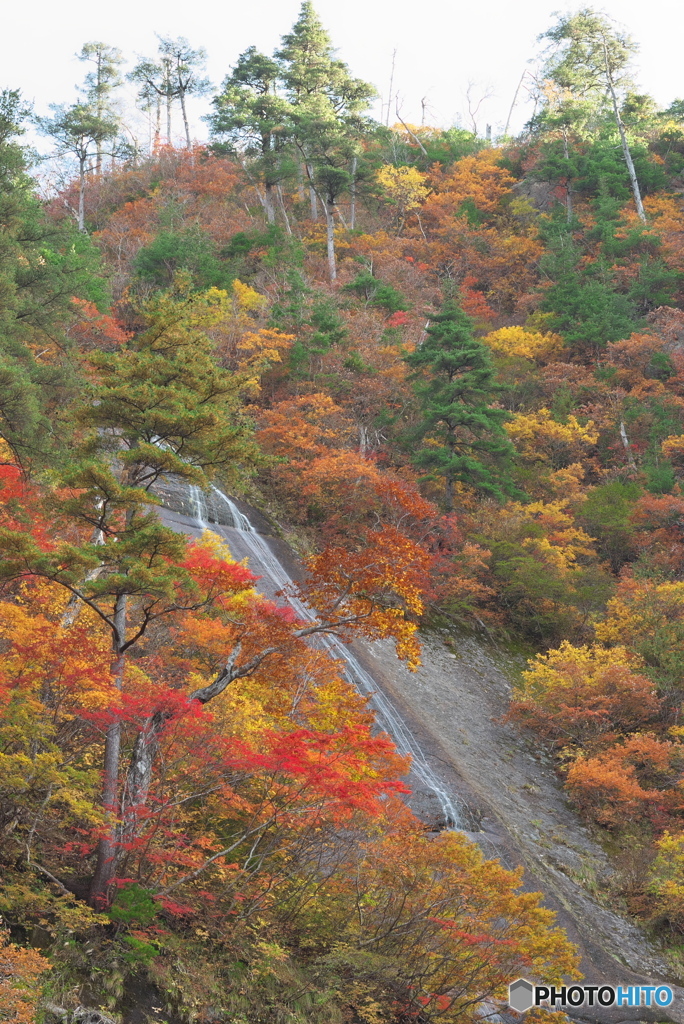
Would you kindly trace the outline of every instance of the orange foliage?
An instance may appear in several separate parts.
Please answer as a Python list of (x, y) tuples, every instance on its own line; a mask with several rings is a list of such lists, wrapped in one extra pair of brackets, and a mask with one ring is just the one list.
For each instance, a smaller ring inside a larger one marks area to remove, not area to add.
[(574, 743), (592, 747), (613, 741), (616, 732), (628, 732), (641, 727), (656, 716), (660, 707), (652, 682), (634, 669), (635, 660), (623, 647), (606, 650), (599, 647), (574, 647), (564, 640), (559, 649), (537, 657), (523, 675), (523, 688), (513, 703), (512, 714), (558, 744)]
[[(645, 494), (636, 503), (630, 519), (639, 531), (636, 539), (640, 548), (648, 553), (654, 565), (676, 576), (680, 575), (684, 569), (684, 533), (682, 526), (684, 519), (684, 497), (678, 494), (658, 495)], [(672, 448), (666, 448), (667, 442), (663, 442), (663, 454), (672, 458)], [(676, 466), (680, 462), (677, 457), (672, 459)]]
[(462, 158), (446, 172), (437, 164), (431, 169), (430, 182), (434, 190), (423, 205), (423, 216), (428, 223), (432, 220), (440, 222), (446, 217), (453, 218), (462, 215), (463, 203), (470, 200), (478, 211), (490, 216), (501, 213), (501, 200), (510, 194), (515, 181), (509, 171), (499, 165), (499, 153), (494, 149), (484, 149), (475, 155)]
[(117, 347), (129, 339), (131, 335), (123, 329), (117, 319), (109, 315), (102, 315), (93, 303), (77, 298), (72, 298), (72, 303), (78, 315), (78, 320), (70, 329), (69, 333), (80, 351), (88, 351), (93, 349), (106, 350)]
[(38, 980), (42, 974), (51, 969), (51, 965), (37, 950), (21, 948), (10, 941), (8, 933), (4, 929), (0, 929), (0, 1020), (9, 1024), (34, 1024), (37, 1018)]
[(645, 816), (657, 824), (662, 824), (669, 813), (680, 811), (682, 804), (682, 794), (677, 785), (684, 762), (684, 748), (681, 744), (660, 740), (650, 734), (636, 734), (595, 757), (579, 757), (568, 771), (566, 785), (574, 800), (584, 812), (601, 824), (611, 827), (624, 824), (631, 817)]
[(410, 666), (415, 667), (419, 662), (419, 646), (415, 639), (416, 625), (407, 619), (406, 615), (419, 616), (423, 610), (423, 595), (429, 584), (430, 557), (424, 547), (402, 535), (396, 528), (387, 525), (376, 530), (364, 531), (360, 542), (354, 551), (332, 546), (307, 561), (313, 577), (306, 589), (310, 602), (323, 619), (344, 623), (352, 618), (357, 620), (356, 628), (369, 638), (389, 637), (395, 640), (399, 656), (408, 660)]

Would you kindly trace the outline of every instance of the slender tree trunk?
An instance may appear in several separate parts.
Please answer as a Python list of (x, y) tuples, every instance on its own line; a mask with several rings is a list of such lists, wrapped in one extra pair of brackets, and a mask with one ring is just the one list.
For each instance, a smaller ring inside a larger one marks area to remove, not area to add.
[(350, 189), (351, 193), (350, 214), (350, 226), (351, 230), (354, 230), (356, 225), (356, 179), (358, 160), (356, 156), (354, 156), (352, 161), (351, 178), (351, 185)]
[[(454, 485), (454, 477), (452, 467), (447, 467), (445, 474), (445, 510), (448, 515), (453, 511)], [(454, 458), (456, 441), (455, 428), (447, 423), (447, 437), (446, 442), (451, 458)]]
[(121, 798), (121, 829), (120, 842), (124, 844), (135, 839), (140, 812), (145, 808), (152, 779), (154, 763), (159, 747), (159, 738), (170, 716), (169, 712), (157, 711), (147, 721), (137, 737), (133, 748)]
[(161, 96), (157, 93), (156, 104), (156, 116), (154, 138), (154, 150), (155, 154), (159, 150), (161, 137)]
[(166, 133), (167, 145), (171, 146), (171, 136), (172, 124), (171, 117), (172, 97), (170, 87), (168, 87), (166, 93)]
[(186, 141), (186, 146), (188, 150), (191, 150), (192, 146), (185, 99), (185, 89), (179, 89), (179, 94)]
[[(310, 183), (309, 190), (311, 213), (311, 218), (314, 222), (318, 220), (318, 209), (317, 196), (314, 187)], [(313, 181), (313, 167), (309, 164), (306, 165), (307, 174), (309, 181)]]
[(445, 482), (445, 511), (450, 514), (453, 510), (453, 505), (454, 483), (453, 479), (449, 471), (447, 471)]
[(287, 234), (291, 236), (293, 233), (285, 205), (281, 184), (279, 182), (276, 186), (276, 192), (280, 209), (284, 220)]
[(566, 215), (568, 225), (572, 222), (573, 215), (572, 194), (572, 181), (569, 166), (570, 159), (567, 132), (567, 130), (564, 126), (563, 134), (564, 158), (568, 165), (568, 169), (566, 179)]
[(85, 233), (85, 186), (86, 170), (85, 166), (86, 158), (85, 154), (79, 158), (79, 189), (78, 212), (78, 230)]
[(607, 81), (611, 95), (615, 118), (620, 136), (623, 155), (627, 166), (637, 213), (641, 221), (645, 224), (647, 220), (641, 196), (640, 189), (623, 122), (620, 114), (619, 107), (609, 63), (605, 40), (603, 46)]
[(525, 69), (522, 74), (515, 91), (503, 133), (504, 138), (508, 136), (508, 132), (514, 109), (516, 105), (520, 89), (521, 89), (524, 79), (527, 73), (527, 69)]
[(264, 191), (262, 200), (266, 215), (268, 224), (275, 224), (275, 211), (273, 197), (273, 185), (269, 182), (265, 182)]
[[(118, 825), (117, 806), (119, 775), (119, 763), (121, 739), (121, 721), (114, 721), (108, 727), (105, 743), (103, 775), (103, 804), (107, 820), (107, 834), (101, 838), (98, 847), (96, 867), (90, 890), (90, 901), (92, 906), (101, 907), (107, 904), (108, 898), (108, 890), (115, 875), (118, 847)], [(114, 617), (113, 652), (112, 670), (115, 688), (122, 690), (125, 665), (125, 655), (122, 651), (126, 636), (127, 606), (127, 599), (125, 595), (121, 595), (117, 598)]]
[(330, 282), (336, 281), (337, 273), (334, 236), (334, 218), (335, 206), (334, 201), (327, 199), (325, 206), (327, 237), (327, 251)]
[(631, 469), (635, 471), (637, 470), (637, 466), (633, 457), (629, 440), (626, 431), (624, 422), (621, 419), (620, 424), (620, 434), (624, 449)]

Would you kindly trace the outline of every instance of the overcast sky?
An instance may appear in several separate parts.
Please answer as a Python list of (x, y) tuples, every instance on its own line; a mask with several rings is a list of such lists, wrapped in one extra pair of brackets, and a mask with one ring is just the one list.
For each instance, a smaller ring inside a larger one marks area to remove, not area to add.
[[(467, 3), (447, 0), (319, 0), (314, 3), (337, 48), (355, 75), (373, 82), (386, 101), (394, 50), (397, 56), (393, 92), (398, 92), (402, 119), (420, 124), (422, 97), (427, 103), (426, 123), (447, 126), (458, 122), (469, 128), (466, 94), (470, 82), (474, 105), (489, 91), (492, 97), (481, 104), (476, 123), (482, 135), (488, 122), (496, 133), (504, 126), (519, 78), (539, 48), (535, 38), (553, 22), (553, 11), (581, 6), (561, 4), (556, 0), (471, 0)], [(68, 7), (50, 0), (33, 0), (29, 3), (5, 0), (0, 37), (0, 87), (20, 88), (40, 113), (47, 113), (49, 102), (74, 102), (86, 68), (73, 57), (85, 41), (98, 40), (119, 47), (132, 63), (138, 55), (155, 55), (156, 34), (187, 37), (194, 46), (204, 46), (209, 54), (208, 74), (218, 86), (238, 55), (251, 44), (270, 54), (297, 17), (301, 0), (90, 0), (70, 0)], [(684, 95), (684, 71), (681, 53), (684, 7), (673, 0), (610, 0), (600, 8), (620, 22), (641, 46), (636, 66), (639, 85), (663, 106)], [(196, 102), (193, 112), (195, 132), (200, 139), (207, 133), (198, 116), (208, 109), (208, 101)], [(531, 111), (520, 102), (513, 116), (512, 130), (520, 129)]]

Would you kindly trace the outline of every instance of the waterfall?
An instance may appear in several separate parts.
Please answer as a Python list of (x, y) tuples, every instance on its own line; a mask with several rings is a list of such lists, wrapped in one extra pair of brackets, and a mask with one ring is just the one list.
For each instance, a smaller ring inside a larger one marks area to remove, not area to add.
[[(380, 727), (391, 736), (399, 753), (411, 758), (411, 773), (437, 800), (444, 820), (449, 827), (458, 827), (460, 815), (454, 801), (427, 761), (418, 741), (391, 702), (379, 689), (371, 675), (365, 670), (349, 647), (336, 636), (323, 633), (317, 639), (330, 655), (344, 664), (344, 675), (347, 681), (368, 698)], [(258, 533), (246, 515), (239, 510), (233, 501), (214, 485), (212, 490), (216, 498), (225, 505), (243, 546), (249, 553), (252, 571), (263, 574), (277, 590), (283, 591), (287, 600), (299, 618), (310, 622), (315, 620), (316, 614), (293, 593), (294, 581), (270, 547), (265, 537)], [(194, 518), (201, 529), (207, 529), (208, 512), (204, 494), (198, 487), (190, 487)]]

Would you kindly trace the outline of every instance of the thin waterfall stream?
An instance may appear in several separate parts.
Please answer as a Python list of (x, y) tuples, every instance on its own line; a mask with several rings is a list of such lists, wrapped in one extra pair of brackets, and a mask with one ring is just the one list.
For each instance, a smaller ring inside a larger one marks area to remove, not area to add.
[[(379, 727), (391, 737), (399, 753), (411, 758), (411, 773), (426, 791), (434, 796), (439, 806), (441, 819), (448, 828), (460, 827), (462, 816), (454, 800), (427, 760), (418, 741), (396, 709), (349, 647), (333, 634), (322, 633), (317, 639), (333, 658), (342, 662), (344, 675), (348, 682), (369, 699)], [(237, 508), (234, 502), (217, 487), (213, 486), (212, 491), (218, 501), (225, 506), (232, 522), (232, 528), (240, 534), (242, 545), (249, 553), (252, 571), (263, 574), (274, 590), (281, 592), (300, 619), (310, 622), (315, 620), (316, 613), (293, 593), (295, 582), (269, 546), (267, 538), (257, 532), (247, 516)], [(204, 493), (199, 487), (190, 486), (191, 505), (197, 526), (202, 530), (215, 528), (216, 524), (209, 522), (209, 514)], [(226, 536), (229, 546), (231, 538)]]

